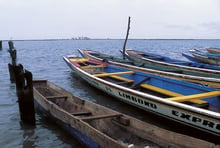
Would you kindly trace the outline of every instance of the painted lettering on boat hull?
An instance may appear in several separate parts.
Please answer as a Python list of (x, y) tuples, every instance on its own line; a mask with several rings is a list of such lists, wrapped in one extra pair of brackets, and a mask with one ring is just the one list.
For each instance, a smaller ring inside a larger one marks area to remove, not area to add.
[(160, 102), (153, 101), (146, 96), (143, 95), (137, 96), (131, 92), (121, 89), (115, 87), (105, 83), (97, 81), (91, 78), (84, 75), (82, 75), (83, 78), (92, 85), (97, 88), (107, 93), (112, 96), (116, 97), (122, 101), (130, 104), (145, 110), (150, 111), (154, 113), (171, 119), (191, 126), (199, 128), (202, 130), (207, 130), (205, 131), (219, 135), (220, 135), (220, 123), (215, 119), (209, 118), (208, 116), (200, 114), (192, 113), (188, 111), (187, 110), (188, 114), (184, 113), (184, 109), (179, 109), (178, 107), (169, 105), (164, 103)]
[(201, 125), (202, 126), (206, 128), (212, 129), (216, 129), (215, 130), (220, 132), (220, 123), (218, 123), (204, 119), (203, 119), (199, 117), (193, 116), (193, 115), (178, 111), (174, 110), (172, 110), (172, 115), (173, 115), (181, 120), (185, 121), (186, 122), (190, 122)]

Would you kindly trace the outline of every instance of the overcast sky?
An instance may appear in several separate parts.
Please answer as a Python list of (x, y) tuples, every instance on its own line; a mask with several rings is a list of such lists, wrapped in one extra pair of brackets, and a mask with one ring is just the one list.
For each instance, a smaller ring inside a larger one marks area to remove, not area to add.
[(125, 38), (127, 26), (128, 16), (131, 16), (131, 26), (129, 38), (160, 39), (195, 39), (199, 38), (204, 39), (220, 39), (220, 0), (0, 0), (0, 19), (1, 24), (0, 31), (0, 40), (9, 39), (37, 39), (62, 38), (67, 39), (72, 37), (85, 36), (92, 38)]

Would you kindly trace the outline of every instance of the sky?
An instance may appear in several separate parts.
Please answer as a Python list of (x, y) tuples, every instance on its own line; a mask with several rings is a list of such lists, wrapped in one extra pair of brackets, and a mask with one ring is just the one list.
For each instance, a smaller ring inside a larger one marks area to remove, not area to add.
[(131, 17), (129, 38), (132, 39), (220, 39), (220, 0), (0, 0), (0, 40), (35, 39), (68, 39), (75, 37), (103, 38), (124, 39), (126, 35), (128, 21), (128, 17)]

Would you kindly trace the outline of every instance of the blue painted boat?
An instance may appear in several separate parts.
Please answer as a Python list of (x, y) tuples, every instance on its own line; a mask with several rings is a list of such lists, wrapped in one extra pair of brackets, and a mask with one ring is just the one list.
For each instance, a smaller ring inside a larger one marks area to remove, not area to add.
[(167, 70), (174, 70), (178, 71), (179, 70), (185, 74), (199, 76), (205, 77), (220, 78), (220, 67), (218, 66), (207, 64), (194, 62), (182, 61), (174, 59), (172, 59), (168, 57), (155, 54), (151, 53), (148, 53), (140, 51), (128, 49), (126, 49), (125, 52), (126, 55), (130, 60), (144, 64), (147, 66), (149, 66), (155, 69), (162, 70), (166, 69)]
[(200, 63), (202, 62), (200, 61), (191, 55), (192, 54), (186, 53), (182, 53), (182, 57), (183, 56), (187, 59), (193, 62)]
[(194, 57), (196, 59), (200, 61), (201, 62), (214, 65), (220, 66), (220, 54), (216, 54), (202, 51), (194, 49), (193, 49), (189, 51)]
[(170, 71), (165, 69), (164, 71), (153, 69), (148, 65), (144, 64), (137, 63), (127, 59), (125, 59), (118, 57), (95, 51), (88, 49), (78, 49), (79, 53), (84, 57), (92, 60), (99, 61), (105, 61), (111, 64), (122, 67), (127, 68), (134, 70), (141, 71), (146, 73), (153, 74), (170, 78), (178, 79), (191, 82), (216, 88), (220, 88), (220, 78), (209, 78), (209, 75), (206, 76), (208, 77), (197, 76), (186, 74), (184, 74), (184, 71), (179, 71), (181, 70), (175, 71)]
[(154, 75), (149, 74), (115, 66), (104, 62), (99, 62), (83, 58), (72, 56), (63, 57), (68, 66), (77, 74), (91, 85), (124, 102), (144, 110), (169, 119), (176, 122), (201, 130), (205, 133), (209, 133), (215, 136), (220, 137), (220, 91), (215, 89), (194, 84), (183, 81), (171, 79)]

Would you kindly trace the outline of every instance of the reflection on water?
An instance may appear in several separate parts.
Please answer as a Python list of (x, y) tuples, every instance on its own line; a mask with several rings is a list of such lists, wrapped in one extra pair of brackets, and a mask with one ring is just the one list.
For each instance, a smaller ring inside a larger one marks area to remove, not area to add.
[[(101, 92), (89, 85), (75, 74), (70, 69), (62, 59), (63, 56), (71, 54), (80, 55), (77, 51), (78, 48), (86, 48), (117, 56), (121, 56), (119, 50), (123, 45), (123, 40), (59, 40), (55, 41), (14, 41), (14, 45), (17, 51), (17, 57), (18, 55), (17, 63), (23, 64), (24, 68), (32, 72), (34, 79), (47, 79), (61, 86), (75, 94), (86, 99), (136, 117), (147, 122), (152, 122), (160, 126), (165, 123), (162, 118), (156, 117), (143, 111), (125, 104)], [(64, 148), (73, 147), (82, 147), (77, 140), (69, 135), (53, 122), (38, 113), (36, 116), (36, 127), (30, 127), (20, 122), (20, 117), (18, 111), (17, 99), (15, 89), (15, 84), (11, 84), (9, 80), (8, 68), (8, 64), (11, 60), (8, 51), (8, 43), (3, 41), (3, 48), (0, 52), (0, 118), (0, 143), (1, 147), (22, 147), (27, 148), (31, 147), (35, 148), (44, 147)], [(181, 52), (185, 52), (193, 48), (200, 48), (210, 46), (219, 48), (219, 40), (128, 40), (127, 44), (127, 48), (129, 48), (162, 54), (175, 58), (186, 60), (181, 56)], [(172, 130), (173, 126), (172, 123), (166, 123), (172, 125), (164, 127)]]

